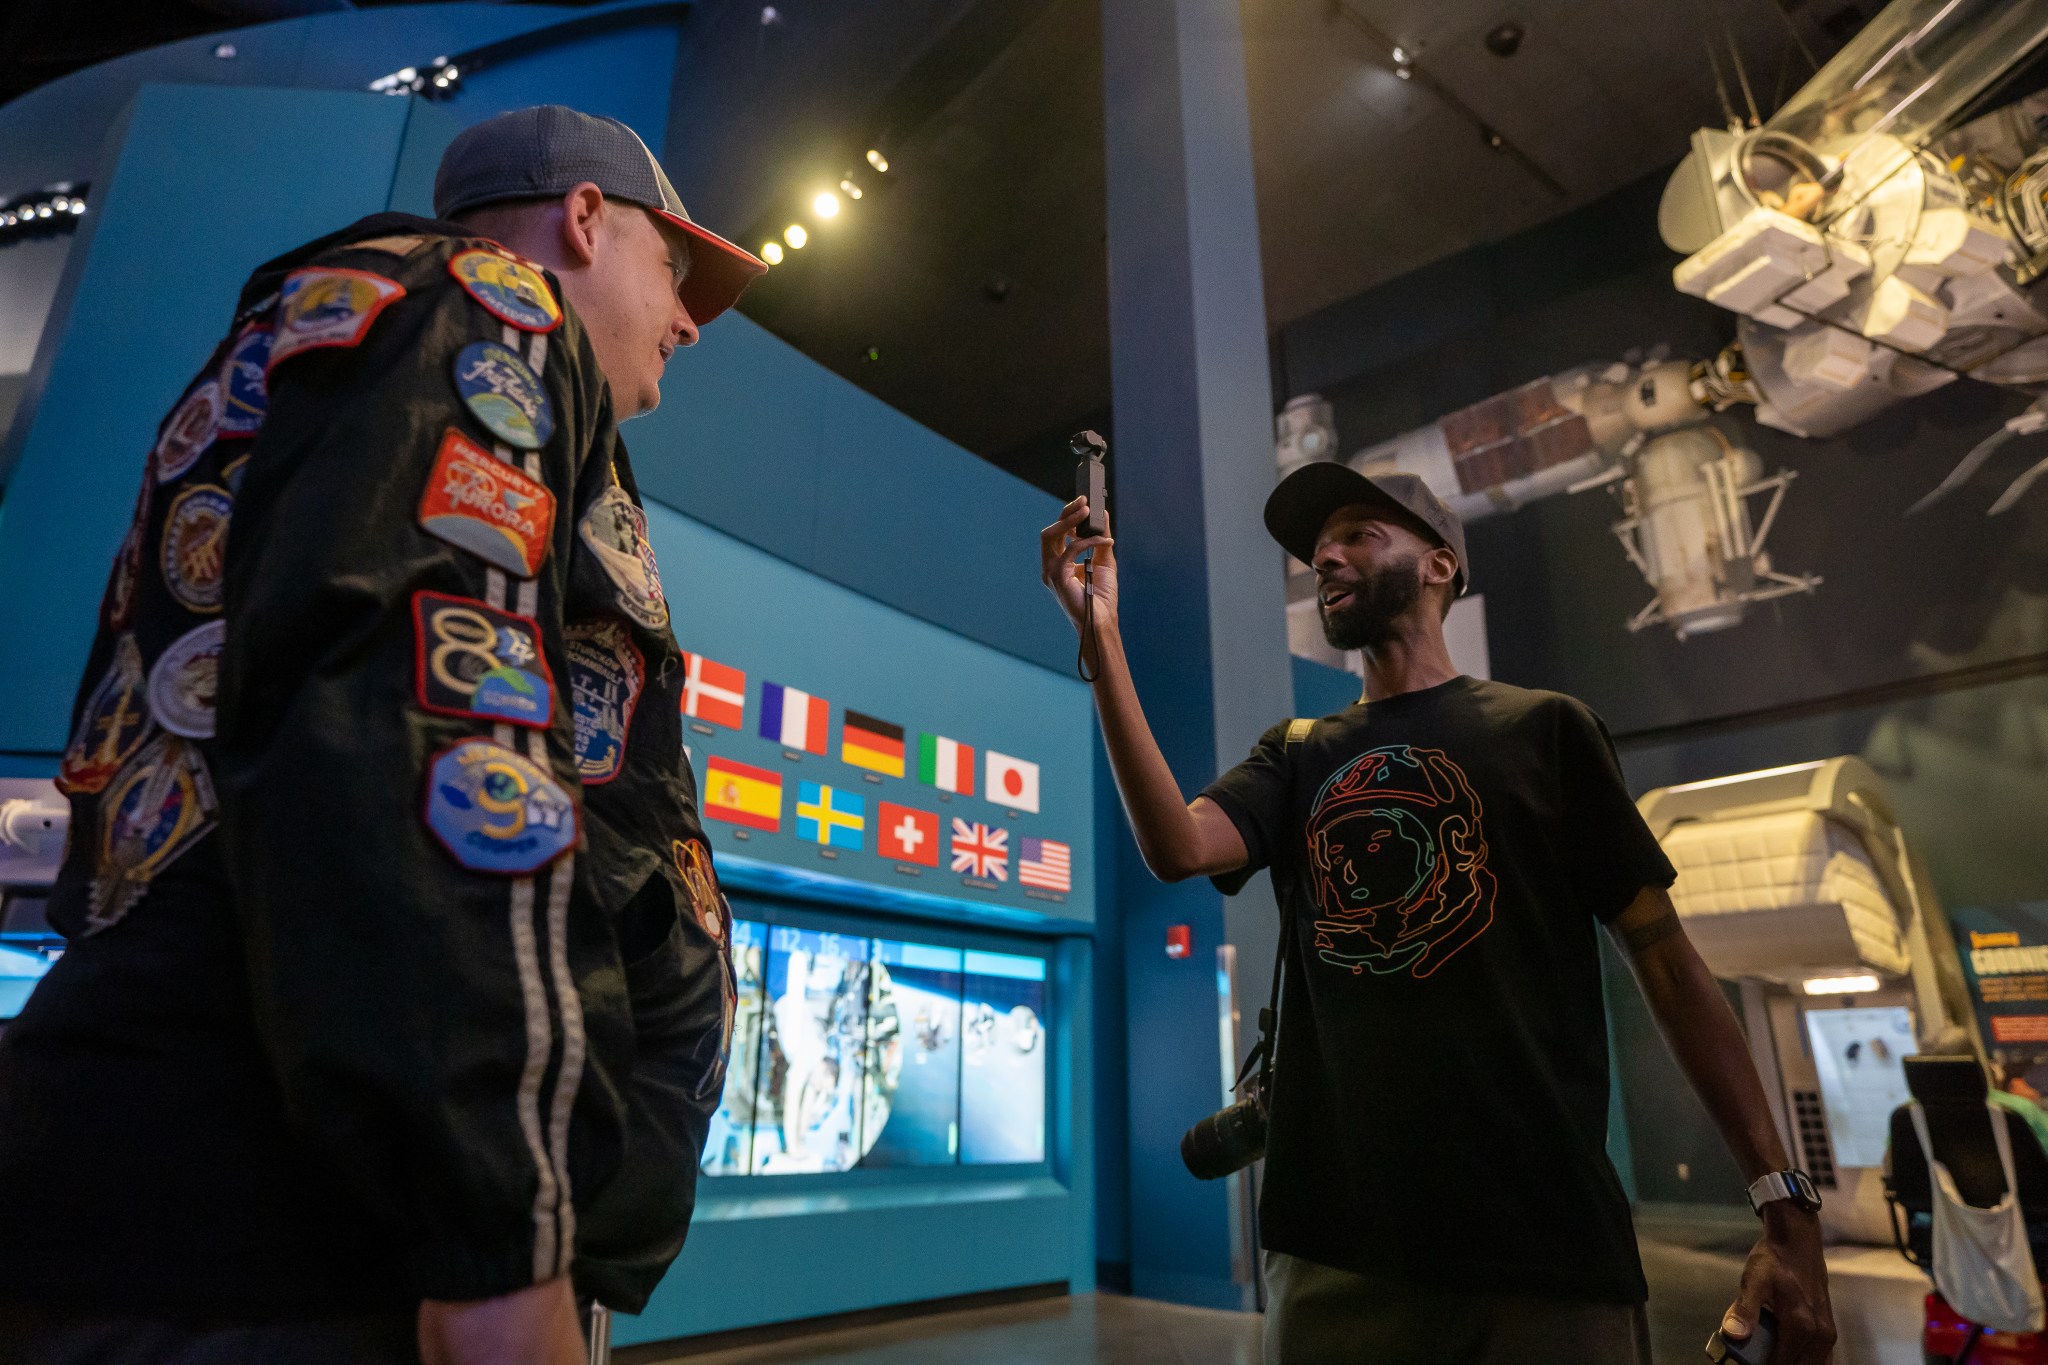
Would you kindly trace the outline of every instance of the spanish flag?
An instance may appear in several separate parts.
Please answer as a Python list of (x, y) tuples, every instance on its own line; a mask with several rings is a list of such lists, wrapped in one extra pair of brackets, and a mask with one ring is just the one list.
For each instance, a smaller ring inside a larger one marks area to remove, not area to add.
[(904, 728), (848, 709), (844, 713), (841, 757), (844, 762), (899, 778), (905, 774)]
[(703, 797), (703, 812), (712, 818), (768, 832), (779, 832), (782, 791), (782, 779), (779, 773), (712, 756), (708, 762)]

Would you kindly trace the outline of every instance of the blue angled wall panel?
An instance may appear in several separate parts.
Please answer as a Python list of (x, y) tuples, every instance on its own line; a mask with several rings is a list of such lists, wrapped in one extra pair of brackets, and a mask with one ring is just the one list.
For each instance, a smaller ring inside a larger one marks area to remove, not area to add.
[[(124, 137), (67, 266), (45, 347), (23, 403), (36, 408), (6, 490), (0, 533), (0, 689), (0, 752), (55, 754), (63, 745), (71, 700), (89, 645), (108, 568), (127, 524), (157, 423), (226, 328), (239, 287), (255, 264), (385, 205), (410, 103), (366, 94), (147, 86), (115, 138)], [(302, 173), (284, 179), (277, 170), (295, 164)]]

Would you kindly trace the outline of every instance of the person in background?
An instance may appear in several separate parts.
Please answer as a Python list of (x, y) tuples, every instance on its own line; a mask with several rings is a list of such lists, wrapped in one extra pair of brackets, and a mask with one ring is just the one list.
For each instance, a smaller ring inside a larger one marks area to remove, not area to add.
[(494, 117), (455, 138), (438, 170), (435, 219), (379, 213), (261, 266), (233, 305), (230, 328), (164, 420), (108, 584), (58, 779), (72, 801), (71, 843), (48, 910), (68, 947), (0, 1042), (0, 1362), (581, 1365), (575, 1293), (637, 1310), (682, 1244), (733, 1013), (728, 910), (713, 875), (680, 738), (680, 655), (618, 422), (655, 407), (666, 362), (766, 267), (689, 220), (657, 162), (625, 125), (549, 105)]
[[(1265, 1331), (1267, 1365), (1649, 1365), (1644, 1286), (1626, 1197), (1606, 1154), (1609, 1076), (1597, 925), (1627, 956), (1673, 1051), (1745, 1174), (1763, 1228), (1722, 1329), (1746, 1340), (1767, 1306), (1779, 1323), (1773, 1365), (1821, 1365), (1835, 1338), (1813, 1184), (1790, 1167), (1742, 1035), (1720, 988), (1690, 944), (1666, 890), (1676, 876), (1630, 798), (1603, 725), (1572, 698), (1462, 676), (1449, 658), (1441, 623), (1469, 576), (1461, 523), (1418, 478), (1316, 462), (1290, 474), (1268, 499), (1264, 522), (1280, 546), (1315, 570), (1324, 629), (1334, 648), (1365, 652), (1365, 695), (1334, 717), (1274, 725), (1244, 761), (1188, 802), (1151, 735), (1123, 651), (1114, 541), (1075, 534), (1090, 509), (1078, 498), (1041, 535), (1042, 579), (1077, 626), (1092, 610), (1096, 701), (1114, 775), (1145, 863), (1165, 881), (1205, 875), (1232, 894), (1258, 869), (1271, 868), (1286, 950), (1260, 1222), (1269, 1302)], [(1093, 551), (1093, 593), (1086, 593), (1077, 555)]]

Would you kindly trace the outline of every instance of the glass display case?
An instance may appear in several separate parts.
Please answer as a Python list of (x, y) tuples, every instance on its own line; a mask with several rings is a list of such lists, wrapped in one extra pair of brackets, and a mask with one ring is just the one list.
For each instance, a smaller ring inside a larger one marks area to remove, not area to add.
[(861, 1169), (1040, 1164), (1046, 1159), (1047, 958), (1030, 952), (1005, 953), (867, 935), (856, 928), (822, 929), (736, 918), (733, 937), (739, 993), (726, 1087), (706, 1143), (701, 1169), (713, 1176), (816, 1174)]

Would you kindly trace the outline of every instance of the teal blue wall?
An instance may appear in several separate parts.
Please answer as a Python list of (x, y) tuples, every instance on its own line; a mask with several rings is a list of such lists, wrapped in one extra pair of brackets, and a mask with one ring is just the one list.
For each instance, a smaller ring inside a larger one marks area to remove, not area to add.
[[(1071, 649), (1036, 577), (1035, 532), (1056, 514), (1056, 502), (930, 434), (731, 314), (672, 362), (661, 411), (626, 428), (684, 645), (748, 670), (751, 721), (762, 677), (1042, 764), (1043, 814), (1002, 823), (1073, 845), (1076, 890), (1063, 904), (974, 890), (936, 876), (920, 898), (894, 896), (887, 865), (828, 868), (829, 885), (773, 877), (777, 867), (821, 868), (811, 849), (764, 842), (734, 879), (758, 894), (795, 896), (1040, 937), (1054, 957), (1048, 1162), (1032, 1171), (856, 1172), (842, 1185), (800, 1177), (710, 1183), (687, 1249), (645, 1316), (618, 1324), (621, 1344), (1050, 1280), (1084, 1291), (1094, 1285), (1094, 969), (1096, 764), (1086, 690), (1066, 673)], [(464, 108), (333, 92), (150, 86), (117, 126), (38, 367), (40, 400), (17, 431), (16, 462), (0, 499), (0, 570), (15, 590), (0, 599), (0, 772), (47, 773), (55, 762), (101, 590), (158, 419), (225, 325), (240, 280), (258, 261), (417, 190), (419, 160), (467, 118)], [(691, 742), (797, 776), (844, 769), (831, 760), (788, 761), (729, 732)], [(975, 799), (939, 806), (914, 782), (887, 779), (867, 792), (927, 808), (998, 812)]]

